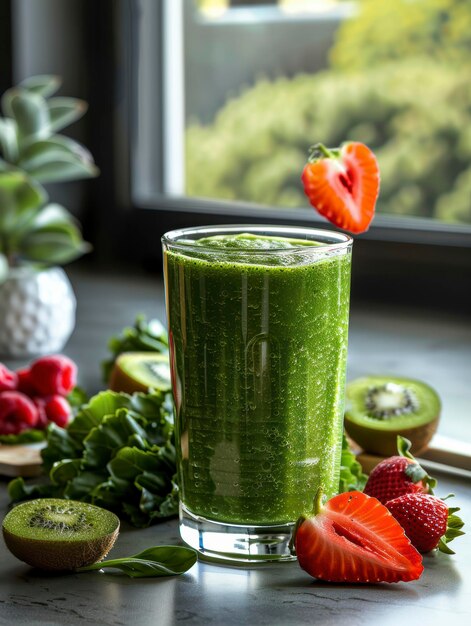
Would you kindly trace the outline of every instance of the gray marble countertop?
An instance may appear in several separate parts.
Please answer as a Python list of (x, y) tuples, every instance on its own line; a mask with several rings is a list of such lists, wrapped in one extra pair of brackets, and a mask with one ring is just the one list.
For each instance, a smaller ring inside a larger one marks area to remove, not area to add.
[[(153, 579), (129, 579), (123, 575), (97, 572), (52, 576), (33, 570), (13, 557), (2, 543), (0, 547), (0, 624), (46, 624), (50, 626), (89, 624), (148, 626), (172, 626), (176, 624), (232, 626), (240, 625), (289, 626), (313, 624), (338, 626), (343, 620), (350, 626), (414, 624), (432, 626), (441, 625), (448, 619), (458, 626), (471, 623), (471, 534), (455, 540), (456, 556), (437, 554), (424, 557), (425, 572), (417, 582), (374, 585), (337, 585), (316, 581), (300, 569), (297, 563), (269, 564), (253, 569), (237, 569), (199, 562), (187, 573), (177, 578)], [(142, 530), (124, 528), (111, 554), (116, 557), (132, 554), (152, 545), (179, 542), (177, 522), (173, 520)], [(471, 520), (471, 500), (469, 479), (440, 475), (440, 494), (455, 493), (465, 519)], [(1, 511), (6, 511), (7, 503), (5, 490), (2, 486)]]
[[(465, 535), (454, 542), (457, 553), (454, 557), (440, 554), (424, 556), (425, 570), (419, 581), (389, 585), (334, 585), (313, 580), (294, 563), (270, 564), (253, 569), (230, 568), (199, 562), (187, 573), (177, 578), (132, 580), (119, 574), (88, 573), (53, 576), (37, 572), (14, 558), (0, 541), (0, 624), (88, 625), (93, 624), (145, 626), (149, 625), (170, 626), (174, 624), (256, 625), (283, 626), (311, 624), (392, 625), (403, 623), (441, 625), (448, 619), (458, 626), (471, 623), (471, 535)], [(371, 372), (389, 371), (425, 379), (440, 390), (449, 419), (442, 424), (442, 433), (469, 441), (470, 371), (471, 330), (467, 320), (441, 314), (424, 316), (422, 311), (369, 309), (352, 310), (349, 361), (349, 378)], [(95, 273), (76, 271), (71, 274), (79, 302), (77, 328), (65, 351), (79, 363), (82, 384), (92, 393), (100, 387), (98, 363), (106, 355), (106, 338), (131, 322), (138, 311), (164, 318), (161, 282), (148, 278), (101, 276)], [(179, 542), (177, 521), (172, 520), (141, 531), (125, 526), (111, 555), (117, 557), (132, 554), (152, 545)], [(471, 520), (471, 482), (468, 475), (439, 474), (439, 496), (453, 491), (465, 522)], [(2, 516), (8, 509), (5, 478), (0, 484), (0, 512)], [(10, 361), (11, 366), (23, 365)]]

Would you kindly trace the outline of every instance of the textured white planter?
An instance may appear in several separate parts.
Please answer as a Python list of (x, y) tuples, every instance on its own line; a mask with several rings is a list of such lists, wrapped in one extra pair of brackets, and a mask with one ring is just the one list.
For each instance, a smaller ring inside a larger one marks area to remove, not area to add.
[(62, 268), (55, 267), (40, 271), (25, 267), (11, 269), (5, 281), (0, 284), (0, 354), (13, 357), (24, 357), (56, 352), (62, 349), (73, 331), (75, 324), (76, 300), (69, 279)]

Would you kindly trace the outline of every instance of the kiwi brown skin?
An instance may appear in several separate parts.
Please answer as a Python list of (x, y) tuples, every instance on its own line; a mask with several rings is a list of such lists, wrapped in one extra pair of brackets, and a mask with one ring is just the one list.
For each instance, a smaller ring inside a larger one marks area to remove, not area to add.
[[(359, 378), (350, 382), (346, 389), (345, 429), (350, 438), (367, 453), (388, 457), (397, 455), (397, 435), (401, 435), (411, 441), (411, 453), (418, 456), (426, 450), (438, 426), (441, 408), (441, 401), (436, 391), (423, 381), (404, 377), (381, 375)], [(384, 416), (382, 407), (368, 406), (367, 397), (371, 401), (372, 395), (388, 387), (402, 388), (404, 392), (403, 398), (405, 402), (397, 407), (391, 406), (386, 409), (392, 414)]]
[(38, 503), (42, 506), (50, 502), (57, 503), (58, 499), (41, 499), (19, 505), (7, 514), (2, 525), (3, 536), (8, 549), (19, 559), (32, 567), (51, 572), (70, 571), (98, 562), (104, 559), (113, 546), (118, 536), (120, 525), (119, 518), (112, 513), (95, 506), (79, 502), (65, 500), (66, 505), (72, 505), (77, 504), (82, 507), (87, 507), (93, 521), (93, 512), (97, 509), (107, 516), (107, 525), (106, 532), (92, 531), (88, 537), (75, 540), (69, 536), (64, 540), (60, 532), (51, 530), (49, 534), (58, 536), (46, 539), (32, 536), (26, 537), (22, 535), (22, 527), (15, 528), (16, 522), (15, 516), (20, 518), (22, 506)]
[(366, 452), (386, 457), (397, 455), (397, 435), (400, 435), (412, 442), (411, 451), (414, 456), (418, 456), (427, 449), (428, 445), (436, 431), (438, 426), (439, 420), (438, 416), (430, 422), (418, 427), (391, 432), (378, 432), (378, 430), (364, 426), (360, 426), (349, 420), (346, 414), (345, 419), (345, 429), (350, 437)]

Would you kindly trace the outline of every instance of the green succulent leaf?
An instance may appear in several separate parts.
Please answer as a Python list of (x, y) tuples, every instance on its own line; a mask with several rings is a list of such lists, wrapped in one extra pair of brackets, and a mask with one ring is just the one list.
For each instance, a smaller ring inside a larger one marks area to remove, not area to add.
[(50, 124), (49, 113), (46, 101), (41, 95), (18, 89), (14, 89), (10, 95), (9, 106), (18, 128), (18, 136), (20, 144), (23, 139), (28, 141), (46, 138), (50, 133)]
[(55, 135), (46, 140), (35, 142), (23, 149), (17, 165), (28, 171), (34, 170), (50, 163), (56, 163), (64, 159), (70, 161), (70, 160), (88, 165), (93, 165), (93, 158), (90, 152), (79, 143), (67, 137), (60, 135)]
[(59, 76), (55, 75), (38, 75), (29, 77), (20, 82), (18, 86), (32, 93), (40, 94), (45, 98), (49, 97), (59, 89), (62, 82)]
[(90, 251), (91, 246), (82, 240), (81, 234), (77, 227), (73, 224), (64, 222), (43, 226), (32, 231), (22, 238), (18, 246), (24, 259), (31, 262), (37, 262), (51, 264), (65, 264), (77, 258)]
[(81, 118), (87, 110), (88, 106), (86, 102), (75, 98), (65, 97), (56, 97), (48, 100), (47, 103), (49, 111), (50, 125), (51, 132), (56, 132), (62, 129)]
[(16, 163), (19, 155), (18, 139), (17, 134), (17, 127), (16, 123), (13, 119), (5, 118), (0, 118), (0, 149), (4, 160), (9, 163)]
[(0, 172), (0, 231), (4, 236), (15, 231), (30, 218), (36, 211), (39, 206), (47, 199), (47, 195), (42, 186), (20, 171)]
[(92, 163), (82, 161), (75, 156), (63, 153), (55, 156), (55, 160), (44, 162), (28, 169), (29, 174), (40, 182), (45, 183), (83, 179), (98, 176), (99, 172), (98, 168)]
[(35, 215), (31, 223), (31, 228), (37, 229), (61, 225), (73, 226), (78, 228), (78, 222), (70, 212), (66, 208), (59, 204), (55, 203), (51, 203), (41, 208), (40, 212)]

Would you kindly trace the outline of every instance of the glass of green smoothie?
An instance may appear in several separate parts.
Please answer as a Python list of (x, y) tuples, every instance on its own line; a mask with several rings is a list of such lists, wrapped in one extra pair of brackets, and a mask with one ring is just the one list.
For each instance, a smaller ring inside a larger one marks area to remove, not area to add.
[(163, 238), (164, 268), (172, 382), (175, 405), (175, 427), (180, 499), (180, 530), (183, 540), (209, 559), (250, 563), (292, 559), (288, 544), (297, 517), (310, 511), (318, 486), (329, 498), (338, 492), (342, 433), (347, 348), (352, 238), (344, 234), (322, 230), (284, 226), (235, 225), (188, 228), (166, 233)]

